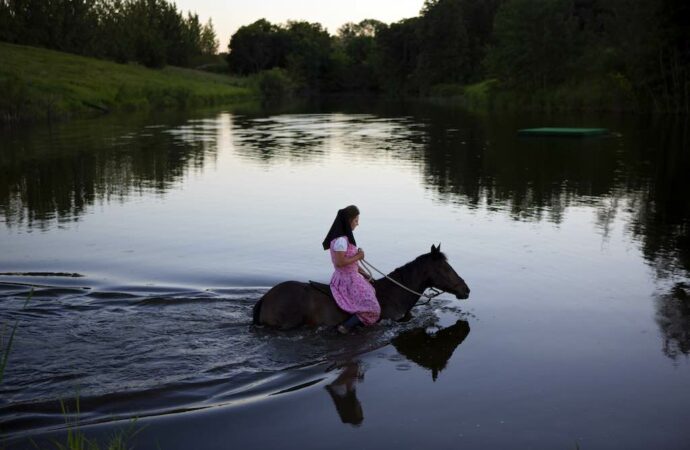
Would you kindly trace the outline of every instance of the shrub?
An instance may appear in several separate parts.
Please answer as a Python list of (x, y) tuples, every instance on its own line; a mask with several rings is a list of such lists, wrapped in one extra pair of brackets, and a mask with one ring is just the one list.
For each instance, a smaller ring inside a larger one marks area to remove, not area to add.
[(292, 80), (284, 69), (274, 68), (269, 70), (261, 72), (258, 76), (258, 84), (261, 97), (263, 101), (279, 101), (284, 100), (292, 96), (294, 89), (294, 84)]

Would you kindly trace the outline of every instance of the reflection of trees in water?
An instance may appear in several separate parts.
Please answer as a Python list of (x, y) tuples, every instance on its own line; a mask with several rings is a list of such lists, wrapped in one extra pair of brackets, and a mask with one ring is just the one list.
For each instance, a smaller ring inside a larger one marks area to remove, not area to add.
[(380, 151), (392, 152), (396, 156), (409, 159), (414, 157), (410, 149), (419, 149), (424, 135), (423, 126), (409, 118), (401, 117), (385, 118), (364, 114), (334, 114), (285, 115), (258, 118), (238, 117), (234, 120), (233, 137), (237, 153), (249, 159), (270, 162), (280, 162), (286, 160), (308, 160), (323, 156), (335, 147), (339, 147), (347, 154), (380, 158)]
[(645, 257), (651, 262), (661, 277), (676, 273), (679, 267), (690, 272), (690, 153), (688, 149), (690, 144), (688, 123), (676, 123), (663, 127), (655, 127), (657, 134), (645, 136), (647, 139), (641, 142), (639, 147), (643, 149), (654, 149), (650, 154), (641, 155), (638, 161), (649, 162), (642, 167), (643, 175), (639, 176), (640, 184), (634, 192), (630, 194), (634, 200), (633, 219), (629, 229), (642, 243), (642, 247)]
[(445, 367), (455, 350), (469, 334), (470, 328), (467, 321), (459, 320), (454, 325), (439, 330), (431, 331), (426, 328), (418, 328), (403, 332), (392, 340), (392, 344), (400, 354), (422, 367), (431, 370), (433, 381), (437, 379), (439, 374)]
[(648, 119), (621, 122), (621, 137), (598, 139), (522, 139), (515, 136), (520, 122), (492, 121), (487, 124), (480, 119), (468, 116), (462, 118), (463, 128), (458, 128), (457, 118), (452, 122), (438, 117), (431, 122), (425, 153), (425, 179), (429, 188), (435, 190), (443, 201), (463, 203), (472, 208), (483, 207), (507, 212), (516, 220), (549, 220), (559, 224), (569, 206), (587, 205), (596, 208), (596, 224), (606, 233), (614, 218), (622, 212), (630, 213), (629, 230), (635, 238), (641, 241), (644, 255), (662, 275), (678, 267), (690, 270), (690, 177), (690, 156), (687, 124), (648, 123)]
[(249, 159), (269, 162), (275, 158), (283, 158), (307, 160), (324, 154), (324, 144), (335, 130), (330, 124), (332, 118), (327, 115), (288, 115), (284, 116), (263, 117), (257, 118), (242, 116), (235, 117), (233, 121), (233, 139), (237, 153)]
[[(450, 125), (437, 120), (430, 131), (425, 160), (428, 185), (445, 201), (466, 203), (470, 206), (508, 211), (515, 220), (549, 220), (559, 224), (568, 206), (587, 205), (596, 208), (596, 223), (606, 236), (616, 216), (624, 212), (627, 222), (627, 229), (633, 239), (640, 242), (643, 255), (661, 278), (672, 276), (687, 277), (690, 270), (690, 144), (688, 123), (649, 123), (649, 119), (641, 118), (636, 122), (625, 121), (619, 138), (577, 140), (519, 139), (514, 135), (520, 125), (488, 128), (477, 119), (468, 118), (468, 129), (453, 134), (448, 132)], [(657, 319), (665, 339), (664, 353), (671, 357), (690, 352), (690, 318), (687, 296), (680, 299), (681, 288), (676, 287), (675, 293), (662, 297), (658, 303)]]
[[(215, 145), (207, 139), (184, 139), (191, 133), (210, 135), (210, 131), (200, 125), (188, 124), (181, 127), (147, 128), (140, 124), (114, 122), (105, 120), (61, 125), (51, 130), (30, 130), (13, 135), (4, 143), (0, 163), (3, 181), (0, 185), (0, 210), (7, 224), (14, 225), (25, 223), (29, 226), (43, 228), (54, 219), (60, 222), (78, 220), (94, 202), (120, 200), (130, 195), (150, 191), (161, 193), (168, 191), (191, 168), (201, 169)], [(169, 132), (182, 130), (182, 134)]]
[(592, 197), (609, 194), (617, 167), (617, 155), (607, 148), (609, 141), (600, 140), (544, 139), (521, 139), (516, 137), (516, 131), (521, 125), (501, 122), (487, 126), (479, 119), (468, 116), (463, 118), (463, 129), (443, 121), (433, 121), (429, 131), (425, 169), (428, 184), (437, 190), (442, 200), (462, 202), (473, 208), (484, 205), (489, 209), (507, 211), (515, 220), (549, 220), (559, 223), (567, 207), (590, 202)]
[(662, 332), (664, 341), (663, 350), (664, 354), (673, 359), (675, 359), (682, 354), (686, 355), (690, 354), (690, 285), (683, 283), (678, 283), (673, 287), (669, 293), (661, 296), (657, 299), (657, 309), (656, 320)]

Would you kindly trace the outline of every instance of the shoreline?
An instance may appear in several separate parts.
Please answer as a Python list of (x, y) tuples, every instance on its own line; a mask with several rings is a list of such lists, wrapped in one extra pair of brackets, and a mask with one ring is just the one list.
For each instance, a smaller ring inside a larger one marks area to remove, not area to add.
[(169, 111), (214, 106), (231, 106), (259, 100), (258, 92), (251, 79), (170, 66), (160, 69), (150, 69), (134, 64), (123, 64), (39, 48), (5, 43), (0, 44), (0, 57), (6, 62), (0, 70), (0, 87), (5, 94), (0, 101), (0, 126), (7, 126), (103, 116), (121, 112)]

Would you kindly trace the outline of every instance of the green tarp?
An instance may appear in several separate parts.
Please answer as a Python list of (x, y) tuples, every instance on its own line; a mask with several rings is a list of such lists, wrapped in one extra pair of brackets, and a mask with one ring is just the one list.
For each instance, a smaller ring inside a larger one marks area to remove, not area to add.
[(602, 128), (561, 128), (544, 127), (540, 128), (521, 129), (517, 133), (522, 136), (557, 136), (574, 137), (597, 136), (608, 134), (609, 130)]

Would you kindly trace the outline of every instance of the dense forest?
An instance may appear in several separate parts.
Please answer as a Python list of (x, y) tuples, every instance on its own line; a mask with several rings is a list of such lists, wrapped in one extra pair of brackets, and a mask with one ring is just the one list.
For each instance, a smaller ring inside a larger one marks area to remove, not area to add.
[(119, 62), (137, 62), (150, 67), (161, 67), (168, 64), (186, 67), (196, 64), (201, 56), (216, 53), (218, 44), (212, 22), (201, 24), (197, 14), (179, 12), (174, 4), (165, 0), (0, 0), (0, 40), (11, 43), (43, 47), (88, 56), (113, 60)]
[(606, 97), (603, 107), (688, 113), (690, 97), (690, 5), (684, 0), (426, 0), (419, 16), (388, 25), (374, 20), (344, 24), (333, 37), (319, 24), (297, 21), (279, 25), (262, 20), (240, 28), (232, 37), (229, 46), (228, 62), (232, 71), (243, 75), (268, 71), (272, 78), (287, 78), (303, 89), (332, 92), (362, 90), (419, 95), (441, 95), (464, 92), (455, 88), (484, 82), (485, 87), (530, 95), (563, 93), (566, 98)]
[[(287, 92), (378, 92), (399, 95), (431, 95), (440, 96), (497, 93), (511, 93), (514, 104), (544, 98), (572, 107), (673, 112), (690, 112), (690, 3), (683, 0), (425, 0), (419, 15), (389, 25), (372, 19), (342, 25), (333, 36), (321, 24), (295, 20), (277, 25), (263, 19), (239, 28), (228, 44), (227, 63), (231, 72), (243, 75), (257, 74), (264, 94), (280, 96)], [(0, 0), (0, 40), (125, 62), (132, 61), (156, 68), (165, 65), (196, 66), (200, 55), (215, 53), (218, 45), (211, 21), (202, 26), (196, 14), (178, 12), (175, 4), (164, 0)]]

